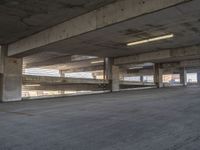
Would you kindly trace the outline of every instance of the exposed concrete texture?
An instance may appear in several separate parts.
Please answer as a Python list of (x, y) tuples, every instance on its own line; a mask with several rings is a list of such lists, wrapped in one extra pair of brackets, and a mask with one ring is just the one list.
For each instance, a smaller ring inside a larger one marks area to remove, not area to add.
[(105, 58), (105, 78), (108, 82), (109, 86), (109, 88), (112, 92), (116, 92), (120, 90), (120, 70), (119, 66), (115, 66), (114, 63), (114, 58), (108, 57), (110, 58), (106, 57), (108, 58)]
[(14, 103), (6, 103), (0, 104), (0, 149), (3, 150), (86, 150), (199, 150), (200, 144), (200, 130), (199, 126), (200, 102), (200, 95), (199, 88), (173, 88), (167, 89), (164, 88), (160, 89), (156, 89), (136, 91), (129, 91), (117, 93), (96, 95), (62, 98)]
[(96, 66), (89, 66), (87, 67), (73, 68), (65, 70), (62, 71), (66, 73), (77, 72), (86, 72), (99, 71), (104, 70), (104, 66), (103, 65), (100, 65)]
[[(91, 12), (77, 17), (58, 25), (23, 39), (8, 45), (9, 53), (8, 51), (9, 56), (15, 55), (23, 53), (31, 53), (42, 50), (47, 49), (51, 49), (55, 50), (57, 48), (61, 49), (62, 48), (66, 50), (66, 44), (68, 39), (82, 34), (109, 26), (130, 19), (147, 14), (160, 10), (186, 2), (189, 2), (186, 0), (150, 0), (152, 1), (146, 0), (120, 0)], [(80, 40), (75, 41), (76, 45), (80, 45), (81, 46), (84, 42), (81, 44), (76, 43)], [(70, 42), (70, 45), (74, 44), (74, 42)]]
[(182, 68), (180, 72), (180, 81), (182, 85), (183, 83), (183, 86), (186, 86), (187, 84), (187, 70), (184, 68)]
[(186, 60), (181, 62), (180, 65), (182, 67), (200, 67), (200, 59), (196, 59), (194, 60)]
[(163, 68), (161, 68), (161, 64), (157, 63), (156, 65), (155, 63), (154, 70), (155, 70), (154, 77), (154, 81), (157, 87), (160, 88), (164, 86), (163, 83), (163, 78), (162, 80), (163, 74)]
[(119, 65), (127, 64), (132, 63), (136, 63), (153, 62), (162, 62), (175, 61), (179, 61), (187, 59), (196, 59), (200, 57), (200, 46), (191, 46), (193, 47), (188, 47), (173, 49), (166, 50), (162, 50), (154, 52), (145, 53), (132, 55), (133, 56), (128, 56), (116, 58), (114, 61), (114, 64)]
[[(65, 84), (60, 83), (62, 84), (40, 84), (40, 86), (32, 84), (27, 84), (31, 86), (24, 85), (23, 87), (23, 90), (27, 91), (32, 90), (42, 90), (47, 91), (45, 90), (56, 91), (90, 91), (97, 91), (112, 90), (110, 86), (111, 85), (106, 82), (105, 83), (99, 84), (91, 84), (85, 83), (75, 84), (71, 83)], [(134, 82), (124, 81), (120, 81), (120, 87), (125, 88), (130, 88), (147, 87), (152, 87), (156, 84), (152, 83), (148, 83)], [(119, 91), (119, 87), (117, 85), (117, 91)]]
[(21, 100), (22, 79), (22, 59), (18, 58), (15, 58), (7, 57), (7, 50), (6, 46), (3, 46), (0, 51), (1, 51), (1, 65), (0, 84), (0, 101), (4, 102), (13, 101), (17, 101)]
[(88, 83), (83, 84), (79, 83), (81, 84), (55, 84), (51, 83), (53, 84), (40, 84), (40, 86), (38, 86), (33, 84), (32, 86), (28, 86), (24, 85), (23, 88), (24, 91), (30, 91), (35, 90), (33, 91), (37, 90), (38, 92), (38, 90), (49, 91), (47, 90), (52, 91), (102, 91), (107, 89), (107, 84), (86, 84)]
[(200, 71), (198, 71), (197, 74), (198, 84), (200, 84)]
[(104, 60), (102, 58), (98, 58), (82, 60), (77, 60), (77, 61), (72, 60), (72, 56), (62, 56), (64, 57), (59, 57), (47, 60), (41, 61), (43, 62), (29, 63), (25, 63), (27, 69), (28, 68), (40, 67), (47, 68), (53, 68), (61, 70), (73, 69), (82, 67), (95, 66), (99, 65), (103, 65), (103, 61), (102, 63), (91, 63), (93, 62), (100, 61)]
[[(65, 73), (61, 70), (59, 70), (60, 77), (64, 78), (65, 77)], [(60, 90), (59, 93), (59, 94), (64, 95), (65, 94), (64, 89), (64, 88)], [(44, 89), (46, 89), (45, 87)], [(54, 87), (54, 89), (55, 89), (55, 88)]]
[(107, 58), (109, 57), (105, 58), (104, 63), (104, 67), (105, 79), (110, 81), (111, 79), (112, 81), (112, 66), (114, 62), (114, 58)]
[(23, 75), (22, 79), (23, 81), (23, 89), (26, 90), (47, 90), (56, 91), (60, 90), (71, 91), (93, 91), (109, 89), (112, 90), (112, 84), (113, 82), (113, 87), (115, 91), (119, 91), (119, 84), (123, 86), (137, 87), (140, 86), (144, 85), (145, 86), (152, 86), (155, 84), (151, 83), (134, 82), (128, 81), (119, 81), (119, 78), (118, 73), (117, 75), (115, 71), (115, 75), (117, 78), (112, 81), (111, 79), (110, 82), (106, 80), (90, 79), (69, 78), (59, 77), (44, 77), (37, 76)]
[(119, 91), (120, 89), (119, 84), (120, 86), (120, 73), (119, 66), (112, 65), (112, 91), (115, 92)]
[(156, 84), (152, 83), (148, 82), (150, 83), (146, 82), (147, 83), (133, 81), (120, 81), (120, 85), (129, 85), (142, 86), (140, 85), (149, 86), (153, 86)]
[(163, 74), (178, 74), (183, 71), (182, 70), (181, 68), (163, 68), (162, 70)]
[(61, 70), (59, 70), (60, 77), (65, 78), (65, 73)]
[(153, 75), (154, 73), (154, 69), (152, 68), (148, 68), (150, 69), (129, 69), (128, 68), (127, 73), (126, 75), (123, 71), (123, 75), (124, 74), (127, 76), (136, 76), (149, 75)]
[(51, 0), (37, 0), (31, 1), (15, 0), (9, 1), (11, 0), (0, 0), (0, 27), (1, 31), (0, 38), (0, 44), (4, 44), (12, 42), (25, 37), (31, 35), (36, 32), (38, 32), (54, 25), (56, 25), (65, 21), (73, 18), (98, 8), (115, 1), (116, 0), (55, 0), (57, 1)]
[(65, 64), (73, 62), (71, 60), (71, 55), (66, 55), (68, 56), (57, 57), (49, 59), (43, 58), (43, 60), (39, 62), (38, 63), (36, 58), (35, 60), (31, 60), (32, 61), (34, 62), (28, 62), (26, 61), (30, 61), (30, 60), (28, 60), (24, 59), (24, 63), (27, 69), (28, 68), (41, 67), (48, 66), (46, 67), (51, 66), (58, 66), (56, 65), (60, 64), (58, 65)]
[(140, 83), (141, 81), (142, 85), (144, 80), (142, 74), (140, 77)]
[(83, 83), (88, 84), (101, 84), (106, 83), (108, 82), (103, 80), (97, 79), (90, 79), (78, 78), (74, 78), (58, 77), (54, 77), (40, 76), (24, 75), (23, 76), (23, 83), (26, 84), (37, 84), (42, 83), (49, 84), (47, 83), (52, 84), (82, 84), (80, 83), (85, 84)]

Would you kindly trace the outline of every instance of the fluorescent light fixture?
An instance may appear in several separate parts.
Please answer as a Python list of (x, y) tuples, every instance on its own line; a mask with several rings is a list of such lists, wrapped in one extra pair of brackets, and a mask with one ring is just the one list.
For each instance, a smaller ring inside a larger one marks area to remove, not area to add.
[(129, 68), (130, 69), (142, 69), (144, 67), (142, 66), (137, 66)]
[(142, 40), (133, 42), (127, 44), (127, 46), (131, 46), (138, 45), (151, 42), (162, 40), (169, 39), (174, 37), (174, 34), (169, 34), (165, 35), (152, 38)]
[(92, 64), (96, 64), (105, 62), (102, 60), (98, 61), (94, 61), (90, 63)]
[(30, 87), (39, 87), (41, 85), (39, 84), (31, 84), (29, 85), (25, 85), (23, 86)]

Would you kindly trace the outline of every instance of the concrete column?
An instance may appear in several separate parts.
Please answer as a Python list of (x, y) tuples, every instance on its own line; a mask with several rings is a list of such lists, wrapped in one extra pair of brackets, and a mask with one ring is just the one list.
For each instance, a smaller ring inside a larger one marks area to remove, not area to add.
[(105, 73), (104, 77), (105, 75), (104, 79), (109, 81), (109, 89), (114, 92), (115, 91), (119, 91), (120, 89), (119, 87), (120, 83), (119, 78), (120, 70), (119, 72), (119, 67), (114, 65), (114, 63), (113, 58), (105, 58), (105, 63), (104, 67), (105, 65), (104, 69), (105, 67), (104, 71)]
[(108, 89), (112, 91), (112, 66), (114, 62), (113, 58), (105, 58), (104, 61), (104, 80), (107, 80), (108, 82)]
[(186, 86), (187, 84), (187, 72), (185, 68), (182, 68), (180, 72), (180, 83), (184, 85), (182, 86)]
[[(61, 70), (59, 71), (60, 77), (65, 77), (65, 73)], [(64, 95), (65, 93), (65, 91), (61, 90), (62, 91), (58, 91), (58, 92), (60, 95)]]
[(38, 90), (37, 92), (37, 96), (44, 96), (44, 94), (42, 90)]
[(157, 63), (154, 65), (154, 79), (155, 85), (159, 88), (160, 88), (164, 86), (163, 83), (163, 78), (162, 77), (163, 73), (163, 69), (161, 68), (161, 64)]
[(113, 58), (105, 58), (104, 63), (104, 74), (105, 78), (104, 76), (105, 80), (107, 80), (111, 81), (112, 79), (112, 66), (114, 62)]
[(143, 85), (144, 83), (144, 81), (143, 76), (144, 75), (140, 76), (140, 81)]
[(197, 72), (197, 78), (199, 86), (200, 84), (200, 71)]
[(60, 77), (65, 77), (65, 73), (61, 70), (59, 71)]
[(22, 98), (22, 59), (20, 58), (15, 58), (7, 57), (7, 46), (2, 46), (0, 49), (1, 54), (0, 70), (0, 101), (3, 102), (16, 101), (20, 101)]
[(120, 82), (119, 75), (120, 71), (118, 66), (113, 65), (112, 68), (112, 90), (113, 92), (120, 91)]
[(97, 77), (96, 73), (92, 73), (93, 79), (97, 79)]

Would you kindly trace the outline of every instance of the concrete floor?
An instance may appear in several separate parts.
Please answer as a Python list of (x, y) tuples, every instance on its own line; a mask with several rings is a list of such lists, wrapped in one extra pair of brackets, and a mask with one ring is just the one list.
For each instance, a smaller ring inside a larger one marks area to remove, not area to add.
[(8, 103), (0, 104), (0, 150), (199, 150), (200, 146), (200, 88), (169, 88), (164, 89), (152, 89), (136, 91), (128, 91), (119, 93), (72, 97), (62, 98), (47, 100), (30, 101), (15, 103)]

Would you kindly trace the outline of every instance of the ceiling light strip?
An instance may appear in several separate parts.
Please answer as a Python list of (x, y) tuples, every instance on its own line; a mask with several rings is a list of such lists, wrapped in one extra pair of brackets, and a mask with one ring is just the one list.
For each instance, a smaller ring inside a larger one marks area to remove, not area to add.
[(162, 40), (169, 39), (174, 37), (174, 34), (169, 34), (165, 35), (152, 38), (142, 40), (133, 42), (127, 44), (127, 46), (131, 46), (138, 45), (151, 42)]
[(92, 64), (96, 64), (105, 62), (102, 60), (100, 61), (94, 61), (90, 63)]

